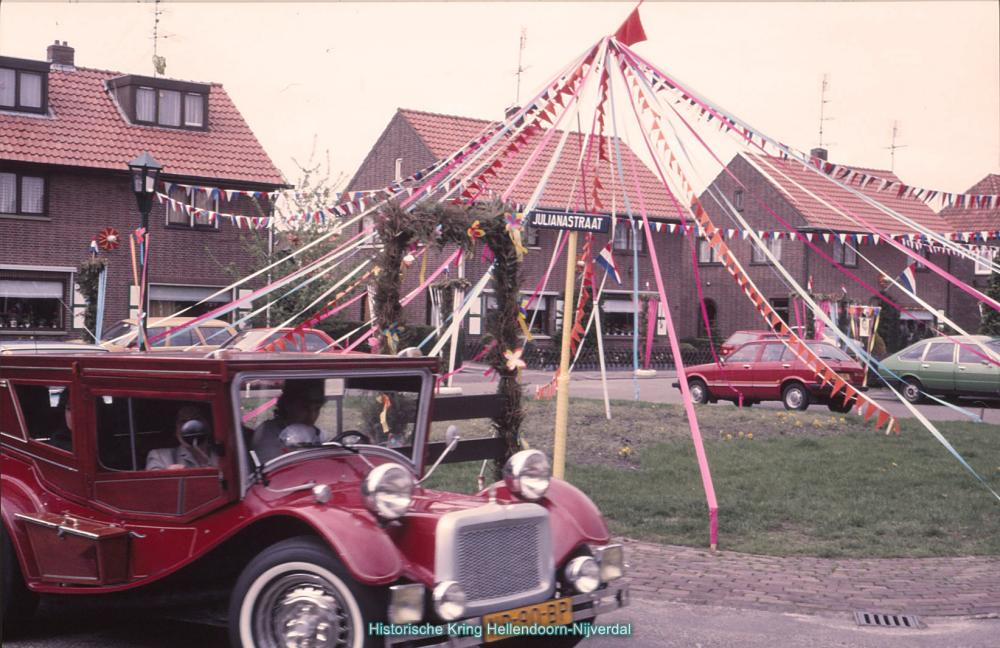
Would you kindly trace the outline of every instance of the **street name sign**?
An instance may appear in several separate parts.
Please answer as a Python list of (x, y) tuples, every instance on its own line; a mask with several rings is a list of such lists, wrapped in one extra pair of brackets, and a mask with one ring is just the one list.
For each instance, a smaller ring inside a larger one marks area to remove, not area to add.
[(601, 233), (607, 233), (610, 228), (611, 217), (608, 215), (537, 210), (530, 212), (530, 222), (531, 226), (539, 228), (571, 230)]

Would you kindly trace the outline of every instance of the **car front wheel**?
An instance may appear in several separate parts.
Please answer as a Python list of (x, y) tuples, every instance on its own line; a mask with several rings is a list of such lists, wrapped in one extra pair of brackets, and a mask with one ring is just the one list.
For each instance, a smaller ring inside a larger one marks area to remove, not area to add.
[(828, 402), (828, 408), (835, 413), (850, 413), (853, 409), (856, 403), (856, 399), (847, 400), (842, 398), (834, 397), (833, 400)]
[(13, 546), (4, 527), (0, 525), (2, 560), (2, 632), (9, 637), (15, 636), (19, 631), (23, 630), (34, 613), (38, 604), (38, 597), (26, 587)]
[(689, 391), (692, 403), (697, 404), (706, 404), (709, 400), (709, 392), (706, 383), (699, 379), (694, 379), (689, 382)]
[(302, 537), (280, 542), (262, 552), (250, 562), (237, 581), (229, 606), (230, 641), (234, 648), (338, 647), (349, 648), (364, 648), (376, 645), (375, 639), (367, 633), (367, 624), (380, 618), (380, 607), (375, 592), (356, 583), (329, 547), (318, 538)]
[(924, 400), (923, 387), (919, 380), (912, 378), (906, 378), (903, 385), (902, 394), (907, 401), (913, 404), (918, 404)]
[(809, 404), (809, 394), (805, 387), (801, 384), (793, 383), (785, 388), (782, 393), (782, 399), (784, 406), (787, 410), (805, 410)]

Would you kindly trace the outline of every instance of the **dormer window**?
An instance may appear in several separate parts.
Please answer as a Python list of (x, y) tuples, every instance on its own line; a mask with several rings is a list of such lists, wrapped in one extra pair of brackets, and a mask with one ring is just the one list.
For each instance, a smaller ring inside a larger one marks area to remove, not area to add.
[(150, 125), (172, 128), (203, 130), (207, 127), (207, 100), (210, 87), (205, 84), (192, 83), (159, 78), (142, 77), (135, 75), (128, 75), (110, 80), (108, 83), (125, 112), (135, 124)]
[(46, 112), (47, 105), (47, 78), (49, 67), (48, 63), (18, 59), (7, 57), (0, 57), (0, 110), (9, 110), (23, 112), (42, 113)]

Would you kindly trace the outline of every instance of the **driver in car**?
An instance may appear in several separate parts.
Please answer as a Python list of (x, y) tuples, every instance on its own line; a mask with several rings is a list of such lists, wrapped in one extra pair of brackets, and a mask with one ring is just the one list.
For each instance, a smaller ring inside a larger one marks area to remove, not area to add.
[[(262, 423), (254, 433), (251, 443), (251, 447), (261, 462), (265, 463), (286, 451), (286, 441), (293, 441), (297, 443), (327, 441), (326, 435), (315, 426), (324, 402), (324, 379), (290, 379), (285, 382), (284, 388), (277, 402), (273, 418)], [(286, 434), (282, 437), (282, 432), (291, 426), (296, 426)], [(302, 438), (304, 434), (308, 436), (312, 435), (311, 439)]]
[(211, 436), (211, 427), (208, 416), (199, 406), (188, 404), (179, 409), (176, 418), (176, 435), (180, 446), (173, 448), (154, 449), (148, 452), (145, 468), (147, 471), (188, 469), (218, 466), (218, 456), (209, 444)]

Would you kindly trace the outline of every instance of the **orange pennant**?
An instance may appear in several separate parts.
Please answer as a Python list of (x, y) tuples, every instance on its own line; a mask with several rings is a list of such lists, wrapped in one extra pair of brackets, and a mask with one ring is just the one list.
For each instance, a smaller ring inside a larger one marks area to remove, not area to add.
[(831, 397), (835, 395), (847, 385), (839, 376), (835, 378), (833, 390), (831, 394)]
[(890, 416), (885, 410), (879, 409), (876, 426), (877, 428), (881, 428), (882, 426)]

